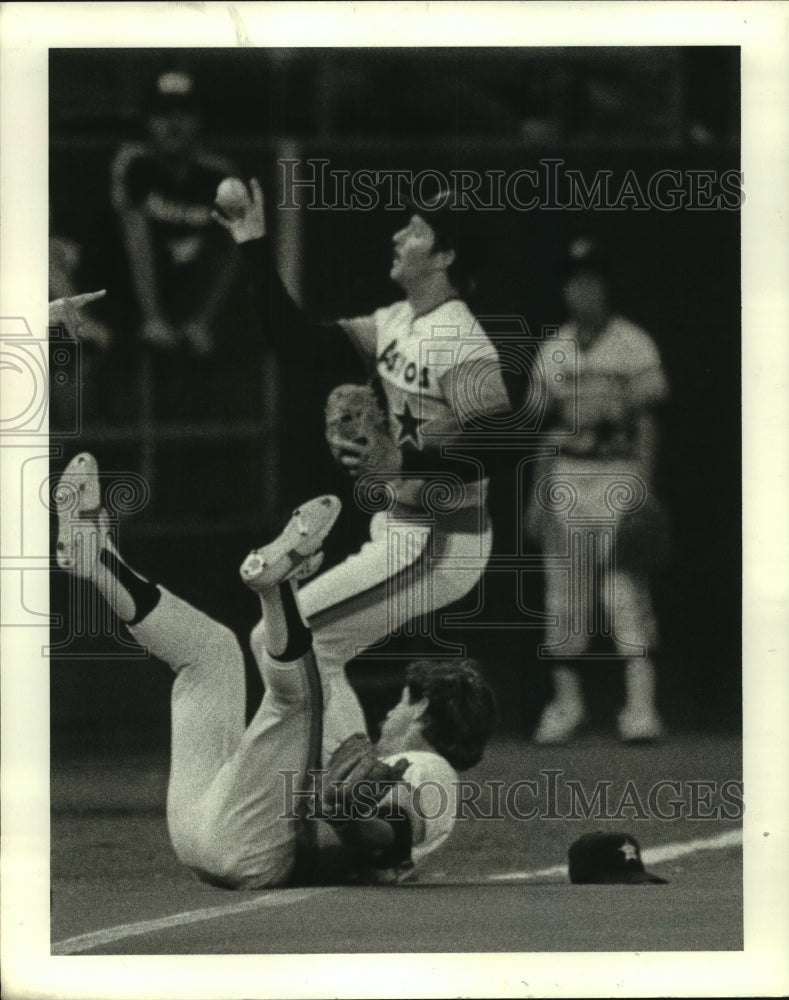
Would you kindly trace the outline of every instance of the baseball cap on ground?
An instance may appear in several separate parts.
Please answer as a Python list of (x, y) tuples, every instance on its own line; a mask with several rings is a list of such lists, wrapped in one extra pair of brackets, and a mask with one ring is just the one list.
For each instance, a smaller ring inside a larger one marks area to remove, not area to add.
[(571, 882), (577, 884), (666, 884), (668, 880), (647, 872), (641, 858), (640, 848), (635, 838), (626, 833), (594, 832), (581, 837), (569, 847), (569, 874)]

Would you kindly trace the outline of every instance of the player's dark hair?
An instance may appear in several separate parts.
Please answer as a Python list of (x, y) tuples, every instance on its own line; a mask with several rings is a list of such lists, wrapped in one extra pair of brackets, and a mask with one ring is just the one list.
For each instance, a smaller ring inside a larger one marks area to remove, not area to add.
[(480, 234), (475, 232), (469, 213), (455, 188), (441, 188), (430, 197), (420, 202), (406, 195), (404, 204), (411, 212), (420, 216), (429, 224), (434, 234), (434, 251), (440, 252), (450, 250), (454, 251), (455, 259), (447, 270), (447, 278), (460, 296), (465, 298), (473, 294), (476, 286), (475, 275), (482, 261)]
[(479, 762), (497, 721), (496, 700), (476, 661), (465, 659), (440, 661), (416, 661), (407, 666), (406, 681), (412, 703), (427, 699), (428, 704), (423, 717), (423, 735), (427, 742), (456, 769), (461, 771), (470, 768)]
[[(469, 260), (470, 254), (459, 239), (455, 238), (450, 229), (432, 227), (435, 235), (434, 250), (438, 252), (453, 250), (456, 257), (447, 269), (447, 278), (451, 284), (462, 298), (472, 295), (476, 287), (476, 283)], [(426, 216), (427, 223), (432, 223), (430, 216)]]

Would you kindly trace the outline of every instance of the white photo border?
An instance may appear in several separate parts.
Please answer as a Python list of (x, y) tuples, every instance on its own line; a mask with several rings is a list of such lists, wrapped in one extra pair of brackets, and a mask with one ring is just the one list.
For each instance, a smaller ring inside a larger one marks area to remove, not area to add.
[[(743, 642), (745, 782), (745, 951), (736, 953), (410, 955), (402, 959), (392, 955), (120, 957), (51, 957), (49, 951), (49, 662), (40, 655), (48, 640), (48, 626), (2, 630), (2, 791), (3, 795), (2, 938), (4, 993), (7, 997), (155, 998), (344, 996), (779, 996), (789, 989), (785, 943), (788, 937), (787, 688), (787, 441), (789, 384), (787, 291), (789, 270), (789, 78), (786, 43), (789, 32), (789, 4), (764, 2), (649, 2), (427, 3), (12, 3), (0, 11), (0, 146), (0, 213), (0, 314), (25, 318), (32, 330), (46, 330), (48, 87), (48, 47), (390, 46), (465, 45), (737, 45), (742, 53), (742, 140), (745, 201), (742, 211), (744, 598)], [(25, 522), (25, 551), (49, 552), (48, 525), (43, 517)], [(3, 516), (3, 555), (19, 552), (15, 526)], [(12, 468), (13, 448), (0, 448), (4, 474)]]

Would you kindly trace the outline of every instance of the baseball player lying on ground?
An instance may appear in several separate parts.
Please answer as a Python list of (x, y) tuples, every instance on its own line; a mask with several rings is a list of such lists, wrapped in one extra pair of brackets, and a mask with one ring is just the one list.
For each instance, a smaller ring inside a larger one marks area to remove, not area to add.
[[(253, 179), (250, 195), (244, 193), (225, 215), (220, 204), (214, 215), (242, 249), (264, 334), (283, 357), (332, 369), (341, 359), (376, 377), (386, 403), (383, 414), (377, 416), (371, 401), (360, 433), (343, 435), (341, 423), (328, 419), (328, 438), (334, 454), (354, 477), (373, 472), (386, 487), (369, 493), (371, 511), (370, 540), (359, 551), (309, 583), (300, 593), (300, 606), (313, 634), (315, 654), (327, 681), (327, 699), (342, 697), (345, 712), (354, 712), (357, 728), (364, 726), (361, 707), (351, 704), (343, 667), (367, 647), (468, 594), (479, 580), (491, 551), (492, 533), (486, 505), (487, 483), (478, 460), (457, 457), (467, 424), (510, 409), (495, 348), (460, 296), (465, 288), (471, 246), (462, 212), (453, 210), (450, 191), (438, 196), (435, 209), (413, 212), (407, 224), (393, 236), (394, 254), (390, 275), (407, 297), (368, 316), (312, 325), (289, 297), (279, 277), (267, 237), (262, 189)], [(263, 624), (253, 634), (253, 649), (266, 644)], [(326, 722), (326, 742), (333, 743), (331, 724)], [(446, 446), (454, 446), (454, 460), (446, 458)]]
[[(312, 878), (396, 882), (414, 876), (416, 864), (445, 841), (454, 824), (456, 771), (478, 763), (495, 721), (494, 697), (475, 664), (467, 660), (411, 664), (401, 699), (382, 725), (380, 743), (374, 749), (353, 711), (345, 714), (342, 692), (335, 677), (333, 699), (326, 704), (322, 696), (326, 681), (298, 606), (295, 581), (316, 571), (322, 559), (321, 547), (340, 510), (339, 499), (324, 495), (301, 506), (277, 540), (250, 555), (241, 567), (242, 580), (259, 595), (265, 627), (265, 647), (255, 650), (266, 691), (253, 721), (245, 728), (245, 682), (242, 650), (233, 632), (130, 569), (116, 550), (107, 513), (101, 504), (96, 459), (84, 452), (70, 461), (55, 492), (59, 521), (58, 565), (95, 586), (135, 639), (168, 664), (176, 675), (172, 692), (171, 766), (167, 799), (167, 823), (176, 857), (206, 882), (230, 889), (260, 889)], [(329, 723), (339, 742), (311, 790), (308, 772), (320, 765), (321, 723)], [(355, 707), (357, 700), (346, 683), (348, 703)]]

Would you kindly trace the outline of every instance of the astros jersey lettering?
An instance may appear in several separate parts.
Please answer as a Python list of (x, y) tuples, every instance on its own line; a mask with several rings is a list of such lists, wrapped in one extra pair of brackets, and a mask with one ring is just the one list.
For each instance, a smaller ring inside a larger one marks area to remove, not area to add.
[[(482, 328), (462, 301), (453, 298), (425, 315), (416, 316), (410, 303), (402, 301), (376, 311), (373, 316), (376, 330), (376, 368), (387, 398), (392, 432), (398, 444), (422, 449), (430, 435), (433, 422), (460, 421), (471, 415), (469, 409), (495, 411), (506, 404), (506, 395), (500, 373), (496, 351)], [(479, 397), (473, 391), (475, 386), (483, 389)], [(463, 370), (469, 374), (465, 384), (462, 375)], [(432, 444), (440, 443), (434, 438)]]

